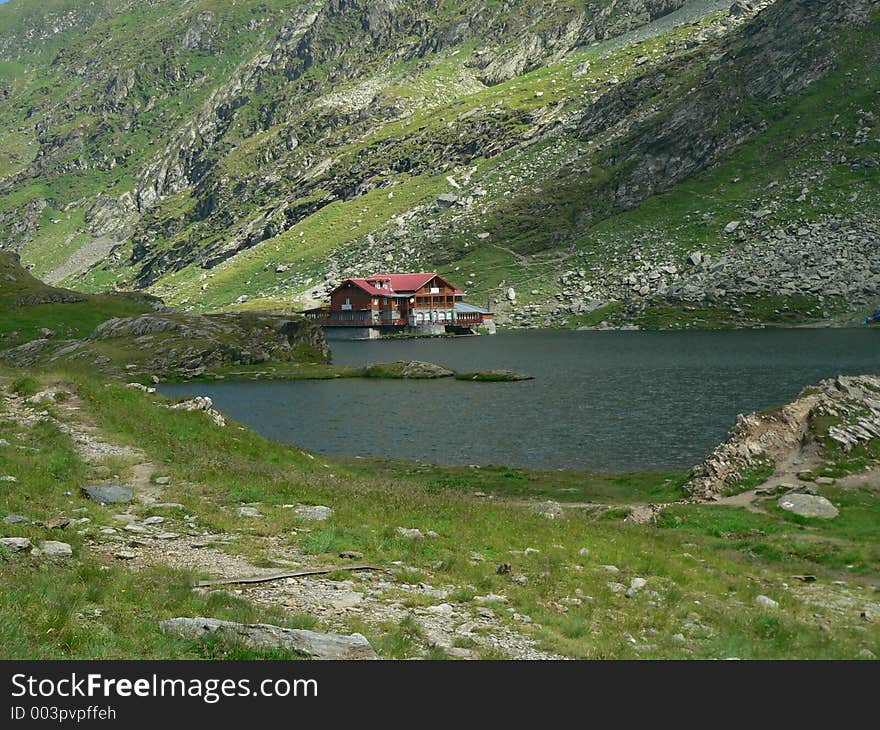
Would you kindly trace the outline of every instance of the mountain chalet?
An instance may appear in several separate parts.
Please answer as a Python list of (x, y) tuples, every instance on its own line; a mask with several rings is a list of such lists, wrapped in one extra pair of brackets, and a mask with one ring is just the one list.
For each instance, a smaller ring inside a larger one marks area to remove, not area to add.
[(304, 315), (324, 327), (328, 337), (339, 339), (374, 339), (386, 334), (401, 333), (434, 335), (448, 333), (467, 334), (480, 332), (495, 333), (492, 310), (464, 302), (464, 292), (436, 273), (381, 274), (365, 278), (346, 278), (330, 293), (330, 305), (307, 310)]

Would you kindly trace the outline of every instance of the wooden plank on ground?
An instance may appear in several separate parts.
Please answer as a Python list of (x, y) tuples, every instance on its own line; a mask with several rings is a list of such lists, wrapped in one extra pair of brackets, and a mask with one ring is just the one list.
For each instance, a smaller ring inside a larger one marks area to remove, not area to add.
[(379, 566), (369, 565), (355, 565), (351, 566), (342, 566), (308, 569), (291, 572), (243, 577), (215, 579), (195, 582), (195, 587), (207, 587), (220, 585), (243, 584), (255, 584), (291, 578), (330, 574), (337, 571), (384, 571), (385, 569)]

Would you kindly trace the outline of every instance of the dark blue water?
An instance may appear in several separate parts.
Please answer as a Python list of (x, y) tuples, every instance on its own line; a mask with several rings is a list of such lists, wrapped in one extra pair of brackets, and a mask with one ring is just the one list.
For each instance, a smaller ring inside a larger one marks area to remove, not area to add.
[(696, 464), (725, 437), (737, 414), (784, 403), (809, 384), (836, 374), (880, 373), (880, 331), (794, 329), (727, 332), (615, 332), (525, 331), (471, 338), (333, 343), (335, 362), (354, 365), (414, 358), (440, 363), (461, 370), (504, 368), (531, 373), (536, 380), (512, 383), (473, 383), (454, 381), (402, 381), (349, 379), (326, 381), (207, 383), (161, 386), (163, 394), (208, 394), (220, 409), (267, 436), (312, 450), (341, 454), (388, 456), (451, 464), (504, 464), (548, 469), (633, 470), (682, 469)]

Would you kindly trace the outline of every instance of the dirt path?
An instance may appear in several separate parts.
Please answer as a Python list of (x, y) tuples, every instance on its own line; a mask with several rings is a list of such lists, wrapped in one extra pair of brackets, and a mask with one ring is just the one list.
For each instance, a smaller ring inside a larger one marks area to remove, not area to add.
[[(261, 568), (235, 550), (241, 535), (216, 533), (202, 525), (197, 515), (180, 516), (180, 505), (169, 500), (186, 485), (157, 485), (154, 480), (161, 468), (141, 450), (116, 443), (91, 420), (70, 384), (55, 383), (40, 396), (58, 417), (11, 393), (4, 396), (5, 414), (23, 425), (49, 419), (70, 437), (78, 454), (88, 465), (104, 466), (108, 459), (131, 461), (130, 477), (122, 481), (133, 489), (134, 502), (111, 506), (115, 525), (101, 528), (88, 541), (89, 549), (110, 561), (123, 561), (131, 571), (154, 566), (165, 566), (216, 578), (235, 578), (278, 573), (279, 566), (291, 570), (319, 567), (334, 563), (325, 556), (305, 555), (283, 535), (260, 537)], [(446, 600), (458, 587), (400, 583), (387, 571), (364, 571), (342, 581), (320, 576), (284, 579), (252, 586), (231, 586), (227, 589), (258, 605), (281, 606), (292, 614), (310, 614), (331, 630), (347, 631), (349, 621), (355, 617), (375, 626), (398, 625), (409, 615), (420, 625), (426, 646), (442, 647), (448, 655), (462, 659), (476, 658), (480, 650), (515, 659), (559, 659), (564, 657), (541, 651), (533, 638), (514, 629), (500, 615), (509, 612), (514, 622), (531, 623), (529, 617), (520, 616), (511, 608), (497, 608), (507, 602), (505, 597), (493, 597), (492, 606)]]

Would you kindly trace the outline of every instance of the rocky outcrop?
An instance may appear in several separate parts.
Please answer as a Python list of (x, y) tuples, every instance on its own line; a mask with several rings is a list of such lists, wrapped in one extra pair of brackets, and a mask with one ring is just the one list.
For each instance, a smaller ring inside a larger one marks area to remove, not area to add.
[[(202, 316), (169, 311), (126, 318), (115, 318), (102, 323), (85, 340), (36, 340), (0, 353), (3, 360), (19, 367), (67, 363), (88, 362), (106, 374), (121, 377), (131, 375), (198, 376), (207, 369), (238, 365), (249, 365), (271, 361), (329, 362), (330, 351), (320, 327), (305, 319), (264, 314), (232, 313)], [(113, 343), (108, 351), (101, 343)], [(113, 358), (108, 357), (104, 352), (112, 352)]]
[(200, 639), (213, 636), (229, 641), (263, 649), (283, 648), (311, 658), (327, 660), (374, 660), (379, 658), (365, 637), (359, 634), (344, 635), (286, 628), (267, 624), (245, 624), (208, 618), (172, 618), (159, 623), (162, 631), (168, 634), (193, 639)]
[[(729, 437), (701, 464), (695, 468), (684, 489), (693, 499), (714, 501), (723, 496), (726, 490), (736, 484), (759, 459), (769, 459), (777, 463), (790, 462), (804, 450), (820, 448), (826, 440), (835, 447), (846, 451), (880, 437), (880, 376), (866, 375), (854, 377), (843, 376), (822, 381), (818, 385), (805, 389), (799, 397), (790, 403), (768, 412), (740, 415)], [(833, 425), (817, 426), (819, 420), (825, 421), (830, 418)]]

